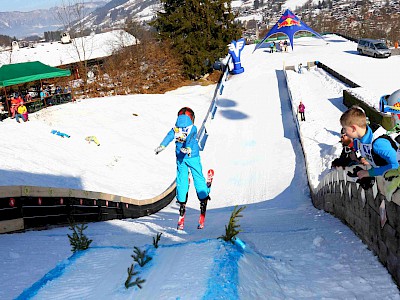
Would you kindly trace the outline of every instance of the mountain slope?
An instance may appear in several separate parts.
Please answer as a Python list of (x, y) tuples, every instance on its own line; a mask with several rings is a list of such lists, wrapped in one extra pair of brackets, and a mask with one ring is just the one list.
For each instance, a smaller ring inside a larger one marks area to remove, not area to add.
[[(43, 9), (26, 12), (15, 11), (11, 12), (0, 12), (0, 34), (7, 35), (19, 38), (34, 35), (43, 36), (44, 31), (52, 31), (61, 30), (64, 25), (60, 19), (59, 15), (61, 12), (61, 7), (52, 7), (48, 9)], [(95, 1), (91, 2), (85, 2), (85, 8), (89, 13), (99, 7), (103, 6), (108, 2), (104, 1)]]

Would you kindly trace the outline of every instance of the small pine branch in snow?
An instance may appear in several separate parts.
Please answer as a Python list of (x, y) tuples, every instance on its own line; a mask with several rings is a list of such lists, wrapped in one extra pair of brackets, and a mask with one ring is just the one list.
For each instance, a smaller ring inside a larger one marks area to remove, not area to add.
[(88, 249), (90, 245), (93, 241), (87, 237), (84, 232), (87, 227), (87, 225), (83, 224), (77, 224), (72, 220), (70, 220), (70, 225), (69, 229), (72, 230), (72, 235), (68, 234), (67, 234), (71, 245), (72, 247), (71, 251), (74, 252)]
[(135, 254), (130, 256), (135, 260), (133, 261), (135, 261), (142, 267), (148, 263), (152, 258), (152, 257), (146, 255), (146, 250), (141, 251), (138, 247), (135, 246), (134, 249)]
[(239, 218), (243, 216), (240, 214), (246, 207), (247, 206), (243, 206), (239, 208), (236, 206), (231, 214), (230, 219), (228, 225), (225, 225), (225, 235), (223, 235), (219, 237), (218, 238), (228, 242), (228, 241), (232, 243), (233, 245), (236, 235), (243, 230), (239, 230), (240, 226), (237, 222)]
[(160, 240), (162, 233), (157, 233), (156, 239), (154, 236), (153, 239), (153, 246), (156, 248), (158, 248), (158, 243)]
[[(145, 281), (145, 279), (141, 279), (140, 277), (136, 277), (135, 281), (131, 281), (133, 276), (135, 276), (140, 273), (138, 272), (134, 272), (134, 264), (130, 264), (132, 265), (127, 269), (128, 275), (128, 276), (125, 282), (125, 288), (127, 289), (133, 286), (138, 286), (141, 290), (142, 286), (142, 285)], [(134, 255), (131, 255), (131, 256), (137, 264), (141, 267), (142, 267), (152, 260), (152, 257), (146, 255), (146, 250), (142, 251), (137, 247), (135, 245), (134, 250)], [(162, 234), (160, 233), (161, 234), (157, 234), (157, 238), (153, 238), (153, 244), (157, 249), (158, 245), (158, 241), (159, 241)]]
[(130, 264), (132, 265), (127, 269), (128, 275), (128, 276), (125, 282), (125, 288), (127, 289), (131, 287), (136, 285), (137, 286), (141, 289), (142, 287), (142, 285), (145, 281), (145, 279), (142, 279), (139, 277), (136, 278), (135, 281), (131, 282), (133, 276), (137, 275), (140, 272), (134, 272), (134, 264)]

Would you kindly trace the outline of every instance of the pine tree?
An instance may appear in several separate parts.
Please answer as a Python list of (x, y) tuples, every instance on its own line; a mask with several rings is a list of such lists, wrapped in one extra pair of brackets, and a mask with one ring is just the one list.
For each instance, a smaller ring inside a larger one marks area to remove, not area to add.
[(237, 235), (241, 232), (240, 225), (237, 223), (239, 218), (243, 216), (240, 214), (246, 207), (247, 206), (243, 206), (239, 208), (236, 206), (231, 214), (229, 222), (227, 226), (225, 224), (225, 235), (218, 237), (218, 239), (222, 239), (225, 241), (230, 242), (233, 244), (235, 240)]
[(70, 243), (72, 247), (71, 251), (74, 252), (88, 249), (90, 245), (93, 241), (87, 237), (84, 232), (87, 227), (88, 226), (82, 223), (81, 225), (77, 224), (72, 220), (70, 220), (70, 225), (69, 229), (73, 231), (72, 235), (68, 234), (67, 235), (69, 239)]
[(174, 50), (180, 55), (183, 62), (185, 74), (191, 78), (195, 79), (210, 71), (215, 60), (227, 54), (227, 44), (241, 36), (241, 30), (239, 24), (234, 22), (234, 15), (231, 8), (231, 0), (161, 0), (164, 10), (158, 13), (157, 19), (152, 23), (158, 31), (162, 39), (167, 40), (171, 39)]

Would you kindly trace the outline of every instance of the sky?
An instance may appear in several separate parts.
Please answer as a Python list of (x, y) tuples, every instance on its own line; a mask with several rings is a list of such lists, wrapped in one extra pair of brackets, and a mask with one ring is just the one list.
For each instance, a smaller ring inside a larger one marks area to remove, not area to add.
[[(73, 255), (66, 235), (71, 232), (67, 227), (0, 235), (0, 299), (306, 299), (400, 299), (399, 290), (384, 267), (362, 241), (338, 219), (313, 207), (307, 181), (306, 168), (312, 189), (329, 170), (331, 161), (340, 155), (339, 139), (340, 125), (338, 119), (346, 108), (342, 103), (343, 84), (315, 67), (300, 74), (288, 70), (286, 83), (282, 67), (318, 60), (364, 87), (364, 97), (378, 100), (382, 93), (391, 93), (397, 85), (391, 80), (382, 81), (373, 74), (384, 74), (394, 79), (400, 66), (400, 56), (378, 59), (357, 55), (356, 44), (335, 35), (328, 35), (325, 40), (306, 38), (295, 39), (294, 52), (270, 54), (268, 48), (260, 48), (253, 53), (254, 45), (245, 46), (242, 55), (243, 74), (230, 76), (217, 100), (215, 119), (206, 122), (209, 135), (201, 157), (204, 174), (210, 167), (215, 170), (204, 230), (196, 230), (199, 213), (199, 205), (193, 185), (190, 189), (184, 231), (177, 231), (178, 206), (174, 201), (156, 214), (136, 219), (115, 220), (88, 224), (87, 235), (94, 240), (89, 250)], [(0, 149), (0, 156), (8, 159), (0, 161), (0, 185), (37, 185), (99, 191), (141, 199), (157, 196), (175, 180), (174, 146), (170, 145), (158, 155), (154, 155), (154, 150), (175, 123), (177, 111), (184, 106), (190, 106), (196, 113), (196, 126), (200, 127), (209, 109), (215, 86), (191, 85), (160, 95), (129, 95), (89, 99), (48, 108), (30, 115), (30, 121), (20, 124), (9, 118), (0, 123), (0, 135), (5, 142)], [(135, 245), (153, 257), (148, 266), (134, 268), (145, 281), (142, 289), (123, 287)], [(246, 206), (239, 221), (242, 231), (239, 236), (245, 247), (225, 243), (216, 238), (224, 234), (224, 228), (235, 205)], [(306, 106), (306, 121), (299, 123), (306, 161), (304, 157), (292, 113), (301, 99)], [(84, 138), (89, 135), (96, 135), (101, 145), (88, 144)], [(69, 134), (70, 138), (61, 138), (50, 133), (53, 128)], [(163, 234), (156, 250), (152, 245), (152, 239), (158, 232)], [(288, 86), (293, 97), (293, 104), (289, 101)]]
[(27, 0), (15, 0), (11, 1), (5, 0), (0, 0), (0, 11), (2, 12), (15, 11), (20, 11), (25, 12), (34, 10), (39, 9), (47, 9), (56, 6), (60, 4), (62, 0), (37, 0), (33, 1)]

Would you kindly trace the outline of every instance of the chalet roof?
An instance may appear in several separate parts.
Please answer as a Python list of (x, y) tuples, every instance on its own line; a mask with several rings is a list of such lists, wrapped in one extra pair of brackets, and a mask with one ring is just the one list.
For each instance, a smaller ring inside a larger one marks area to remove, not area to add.
[(116, 30), (108, 32), (74, 39), (71, 44), (63, 44), (59, 42), (47, 43), (39, 43), (33, 48), (22, 48), (10, 51), (4, 51), (0, 52), (0, 65), (37, 61), (55, 67), (93, 59), (102, 58), (109, 56), (116, 50), (132, 45), (136, 43), (135, 37), (123, 30)]

